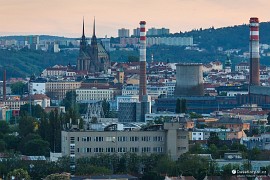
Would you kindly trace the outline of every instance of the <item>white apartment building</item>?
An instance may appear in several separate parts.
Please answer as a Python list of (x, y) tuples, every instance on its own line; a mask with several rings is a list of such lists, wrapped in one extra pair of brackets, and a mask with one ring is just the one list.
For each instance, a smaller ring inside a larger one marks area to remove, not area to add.
[[(161, 95), (167, 96), (168, 94), (168, 88), (165, 86), (147, 86), (147, 95), (151, 96), (151, 99), (154, 100), (156, 99)], [(137, 85), (133, 85), (135, 86), (124, 86), (122, 89), (122, 94), (123, 96), (132, 95), (138, 95), (139, 93), (139, 86)]]
[(55, 66), (47, 68), (46, 69), (42, 71), (41, 76), (42, 77), (49, 77), (54, 76), (56, 77), (63, 76), (65, 75), (68, 68), (64, 66), (60, 66), (56, 65)]
[(106, 99), (108, 101), (113, 100), (115, 98), (116, 90), (118, 90), (114, 88), (104, 89), (99, 89), (95, 87), (94, 87), (90, 89), (80, 88), (81, 89), (76, 89), (76, 95), (77, 93), (76, 101), (79, 102), (83, 102), (96, 101), (100, 101)]

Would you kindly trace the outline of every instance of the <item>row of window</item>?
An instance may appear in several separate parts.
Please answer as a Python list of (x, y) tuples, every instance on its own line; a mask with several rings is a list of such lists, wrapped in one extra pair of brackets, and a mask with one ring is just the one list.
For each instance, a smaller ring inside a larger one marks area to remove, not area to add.
[[(163, 137), (161, 136), (156, 136), (152, 137), (148, 136), (143, 136), (140, 138), (141, 137), (135, 136), (128, 137), (124, 136), (119, 136), (118, 138), (117, 136), (117, 141), (122, 142), (126, 141), (130, 141), (134, 142), (135, 141), (139, 141), (141, 139), (141, 141), (157, 141), (161, 142), (163, 141)], [(114, 142), (116, 141), (116, 137), (112, 136), (104, 137), (100, 136), (98, 137), (82, 137), (81, 140), (83, 142), (89, 142), (93, 140), (93, 141), (100, 142), (104, 141), (109, 142)], [(77, 141), (79, 142), (80, 141), (80, 137), (77, 137)], [(69, 143), (74, 143), (74, 140), (71, 142)], [(184, 140), (186, 137), (187, 136), (184, 136)], [(74, 137), (70, 137), (73, 139), (74, 139)]]
[[(92, 153), (90, 152), (99, 153), (105, 153), (103, 152), (110, 153), (114, 153), (116, 152), (116, 148), (111, 147), (103, 148), (99, 147), (91, 148), (85, 147), (83, 148), (77, 148), (77, 152), (80, 153)], [(139, 147), (129, 147), (131, 148), (123, 147), (118, 147), (117, 150), (117, 152), (121, 152), (123, 153), (128, 152), (132, 152), (136, 153), (139, 152)], [(142, 147), (141, 150), (141, 152), (147, 152), (162, 153), (163, 151), (163, 147), (153, 147), (151, 152), (151, 147)], [(74, 151), (74, 149), (70, 149), (70, 154), (75, 154)]]

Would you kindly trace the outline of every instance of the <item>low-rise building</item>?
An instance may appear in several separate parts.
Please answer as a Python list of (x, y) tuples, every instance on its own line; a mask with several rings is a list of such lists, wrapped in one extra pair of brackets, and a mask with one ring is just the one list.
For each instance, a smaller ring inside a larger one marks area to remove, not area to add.
[(62, 136), (61, 140), (62, 146), (62, 152), (63, 156), (69, 156), (73, 158), (77, 158), (91, 156), (101, 153), (123, 153), (130, 152), (139, 154), (164, 153), (169, 154), (171, 158), (175, 160), (182, 154), (188, 151), (188, 131), (182, 127), (182, 124), (178, 122), (172, 122), (170, 123), (164, 123), (164, 125), (156, 125), (145, 128), (140, 130), (128, 131), (96, 131), (68, 130), (62, 131)]
[(75, 90), (81, 87), (81, 82), (79, 81), (48, 81), (50, 82), (46, 82), (45, 90), (47, 95), (52, 99), (59, 100), (61, 100), (65, 98), (67, 92)]
[(97, 101), (101, 101), (105, 99), (105, 100), (109, 101), (114, 99), (116, 94), (117, 94), (118, 89), (114, 88), (107, 88), (109, 89), (99, 88), (94, 87), (92, 88), (82, 88), (76, 89), (76, 98), (77, 102), (82, 102)]

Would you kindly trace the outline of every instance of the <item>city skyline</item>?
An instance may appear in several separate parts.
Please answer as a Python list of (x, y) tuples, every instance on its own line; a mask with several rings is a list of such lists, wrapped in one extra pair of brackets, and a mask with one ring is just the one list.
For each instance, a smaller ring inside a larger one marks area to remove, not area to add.
[(96, 31), (97, 37), (112, 36), (117, 36), (117, 30), (121, 28), (131, 29), (130, 33), (132, 34), (132, 29), (139, 27), (139, 20), (146, 20), (148, 28), (154, 27), (159, 28), (169, 28), (172, 33), (183, 31), (189, 31), (193, 29), (206, 28), (214, 26), (215, 28), (245, 24), (248, 24), (249, 18), (254, 16), (259, 18), (261, 22), (269, 21), (270, 11), (266, 8), (270, 6), (269, 0), (235, 0), (237, 1), (227, 0), (222, 2), (214, 0), (170, 0), (166, 1), (158, 0), (150, 0), (146, 1), (140, 0), (90, 0), (80, 0), (76, 1), (68, 0), (50, 0), (46, 1), (28, 0), (16, 1), (18, 0), (10, 0), (8, 1), (0, 0), (1, 4), (0, 11), (0, 23), (1, 25), (0, 36), (17, 35), (42, 34), (70, 37), (80, 37), (82, 32), (82, 19), (85, 18), (85, 32), (87, 37), (91, 37), (93, 28), (93, 20), (95, 15), (96, 21)]

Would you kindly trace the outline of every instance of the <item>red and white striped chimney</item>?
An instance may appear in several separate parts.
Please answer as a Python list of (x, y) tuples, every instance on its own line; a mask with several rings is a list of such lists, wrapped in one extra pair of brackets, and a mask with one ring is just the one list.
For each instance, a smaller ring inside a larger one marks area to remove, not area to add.
[(259, 72), (260, 68), (259, 57), (260, 59), (259, 52), (259, 20), (257, 17), (254, 17), (250, 18), (250, 85), (260, 85), (260, 76)]
[(146, 95), (146, 27), (145, 29), (146, 22), (144, 21), (140, 21), (140, 54), (140, 80), (139, 97), (139, 101), (141, 102), (143, 98), (144, 95)]

